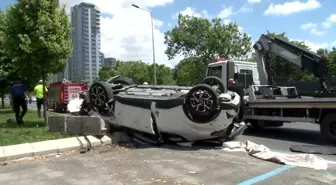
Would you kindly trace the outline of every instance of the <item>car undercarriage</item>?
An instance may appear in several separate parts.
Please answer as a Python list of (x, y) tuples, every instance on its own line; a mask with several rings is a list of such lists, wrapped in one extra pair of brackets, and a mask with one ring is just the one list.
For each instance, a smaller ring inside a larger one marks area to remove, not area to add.
[(107, 122), (113, 126), (121, 128), (134, 137), (140, 140), (157, 144), (169, 142), (181, 142), (213, 140), (223, 142), (233, 137), (241, 134), (246, 129), (245, 125), (233, 132), (235, 118), (238, 114), (240, 105), (240, 99), (239, 95), (232, 91), (224, 92), (224, 85), (218, 77), (207, 77), (203, 82), (192, 87), (147, 85), (137, 85), (129, 78), (121, 76), (117, 76), (107, 81), (99, 81), (95, 82), (90, 86), (89, 90), (80, 94), (80, 98), (83, 99), (78, 113), (82, 115), (98, 114)]

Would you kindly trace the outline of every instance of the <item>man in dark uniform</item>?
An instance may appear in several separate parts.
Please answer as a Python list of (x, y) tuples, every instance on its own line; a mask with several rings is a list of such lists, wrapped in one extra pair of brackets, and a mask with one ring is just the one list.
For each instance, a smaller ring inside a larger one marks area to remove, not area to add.
[(231, 91), (235, 92), (240, 96), (240, 100), (241, 104), (240, 105), (240, 109), (236, 122), (240, 123), (241, 122), (243, 121), (244, 110), (245, 106), (244, 99), (245, 93), (244, 89), (244, 85), (238, 82), (238, 75), (236, 72), (234, 75), (234, 79), (229, 79), (228, 84), (228, 89)]
[(229, 139), (231, 139), (238, 135), (242, 134), (247, 127), (243, 120), (244, 110), (245, 106), (244, 99), (245, 92), (244, 89), (244, 85), (240, 83), (238, 83), (238, 74), (234, 74), (234, 79), (229, 79), (228, 82), (228, 90), (232, 91), (236, 93), (240, 96), (240, 109), (238, 115), (234, 120), (233, 127), (231, 131), (230, 132)]
[[(18, 79), (13, 85), (10, 89), (10, 93), (12, 101), (13, 110), (14, 110), (16, 118), (16, 122), (19, 124), (23, 124), (23, 118), (27, 111), (27, 107), (26, 96), (30, 97), (29, 98), (29, 103), (33, 102), (28, 92), (28, 90), (27, 86), (23, 83), (21, 79)], [(22, 109), (21, 115), (20, 112), (20, 106)]]

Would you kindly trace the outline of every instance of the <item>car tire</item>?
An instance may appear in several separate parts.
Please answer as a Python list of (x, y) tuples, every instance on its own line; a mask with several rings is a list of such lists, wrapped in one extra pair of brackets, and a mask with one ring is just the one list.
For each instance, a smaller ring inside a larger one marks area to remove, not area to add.
[[(184, 105), (183, 106), (184, 111), (187, 117), (191, 120), (197, 123), (207, 123), (213, 120), (218, 116), (220, 112), (219, 105), (218, 96), (215, 90), (210, 86), (206, 84), (198, 84), (191, 89), (186, 96)], [(199, 96), (198, 93), (202, 93), (202, 97)]]
[(208, 85), (212, 87), (213, 87), (218, 94), (226, 92), (225, 91), (225, 86), (222, 80), (219, 78), (215, 76), (209, 76), (205, 78), (204, 78), (202, 82), (203, 83)]
[(109, 100), (113, 98), (113, 91), (110, 84), (106, 82), (98, 81), (99, 82), (95, 82), (90, 86), (89, 93), (89, 99), (93, 106), (100, 112), (105, 110), (106, 108), (106, 104)]

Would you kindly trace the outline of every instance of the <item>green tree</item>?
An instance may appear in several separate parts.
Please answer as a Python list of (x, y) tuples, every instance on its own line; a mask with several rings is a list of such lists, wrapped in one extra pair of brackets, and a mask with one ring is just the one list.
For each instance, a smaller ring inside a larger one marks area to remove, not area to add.
[(5, 104), (4, 99), (5, 95), (8, 91), (10, 84), (11, 77), (13, 76), (12, 62), (9, 58), (6, 51), (4, 49), (4, 36), (5, 38), (4, 25), (6, 16), (6, 12), (4, 12), (0, 10), (0, 90), (1, 102), (1, 106), (3, 109)]
[(202, 81), (204, 77), (205, 73), (206, 66), (202, 61), (201, 63), (201, 59), (195, 58), (186, 58), (182, 60), (175, 66), (174, 73), (174, 77), (177, 85), (186, 86), (190, 86), (198, 83)]
[(167, 44), (167, 48), (165, 51), (169, 59), (173, 59), (177, 55), (181, 54), (185, 57), (196, 57), (201, 59), (205, 63), (212, 61), (217, 57), (232, 58), (245, 56), (250, 51), (251, 45), (251, 38), (246, 33), (242, 33), (239, 27), (236, 23), (222, 24), (222, 20), (217, 18), (210, 20), (203, 18), (179, 14), (178, 19), (178, 25), (171, 30), (165, 33), (165, 44)]
[(29, 81), (37, 81), (39, 78), (45, 81), (49, 73), (55, 74), (63, 69), (72, 50), (72, 46), (70, 36), (71, 30), (69, 18), (66, 14), (64, 5), (61, 9), (58, 0), (17, 0), (16, 4), (10, 6), (6, 13), (4, 46), (6, 51), (12, 60), (14, 68), (18, 70), (18, 74), (22, 77), (24, 77)]
[(328, 55), (329, 52), (328, 49), (323, 48), (319, 48), (316, 52), (317, 54)]
[[(99, 75), (99, 79), (102, 80), (106, 80), (114, 76), (119, 75), (128, 77), (132, 79), (137, 84), (142, 84), (145, 82), (147, 82), (151, 84), (154, 84), (153, 73), (154, 69), (154, 65), (152, 64), (150, 65), (141, 61), (130, 61), (126, 62), (118, 61), (115, 67), (114, 68), (104, 67), (100, 70)], [(160, 65), (156, 64), (157, 80), (157, 84), (160, 85), (173, 85), (174, 83), (172, 74), (170, 68), (163, 65)]]
[(127, 62), (119, 62), (115, 69), (116, 74), (114, 75), (120, 75), (128, 77), (132, 79), (135, 83), (140, 84), (144, 82), (150, 82), (153, 75), (149, 75), (148, 69), (149, 69), (147, 64), (141, 61), (131, 61)]
[(99, 80), (103, 80), (104, 81), (109, 79), (110, 77), (111, 79), (111, 74), (112, 74), (114, 69), (111, 67), (107, 66), (103, 66), (99, 71), (98, 77), (99, 75)]
[[(296, 80), (301, 80), (305, 78), (311, 78), (311, 73), (300, 69), (300, 68), (276, 55), (272, 54), (271, 53), (270, 58), (271, 68), (274, 72), (276, 76), (275, 79), (276, 81), (283, 78), (284, 77), (291, 77), (295, 79)], [(291, 40), (287, 37), (285, 32), (279, 34), (275, 33), (268, 33), (267, 35), (271, 37), (271, 38), (278, 37), (276, 38), (281, 38), (301, 48), (309, 50), (311, 49), (303, 42), (302, 42)]]
[(336, 75), (336, 47), (333, 47), (330, 52), (329, 50), (327, 56), (329, 63), (329, 74), (334, 75)]
[[(173, 78), (173, 74), (171, 69), (168, 67), (162, 64), (156, 64), (156, 68), (157, 84), (160, 85), (174, 85), (176, 84)], [(152, 64), (148, 66), (148, 75), (150, 78), (149, 84), (154, 84), (154, 76), (153, 78), (154, 70), (154, 64)]]

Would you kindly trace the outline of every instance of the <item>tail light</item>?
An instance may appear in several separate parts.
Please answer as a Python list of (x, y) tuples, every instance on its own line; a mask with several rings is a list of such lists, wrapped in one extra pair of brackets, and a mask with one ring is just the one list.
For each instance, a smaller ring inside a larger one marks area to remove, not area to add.
[(64, 100), (64, 95), (63, 91), (61, 91), (60, 96), (61, 101), (63, 102)]

